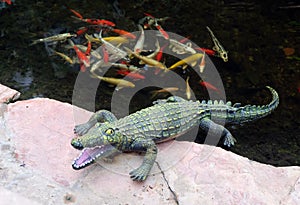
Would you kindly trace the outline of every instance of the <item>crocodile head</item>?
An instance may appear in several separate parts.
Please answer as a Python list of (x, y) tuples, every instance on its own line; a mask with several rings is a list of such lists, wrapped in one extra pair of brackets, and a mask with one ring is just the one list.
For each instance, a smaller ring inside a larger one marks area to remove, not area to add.
[(108, 157), (118, 150), (114, 147), (119, 144), (121, 139), (120, 136), (122, 136), (117, 129), (112, 126), (108, 123), (97, 123), (94, 127), (90, 129), (87, 133), (82, 136), (78, 137), (72, 139), (71, 144), (73, 147), (82, 151), (78, 157), (73, 161), (72, 167), (75, 169), (81, 169), (91, 164), (98, 158), (104, 158)]

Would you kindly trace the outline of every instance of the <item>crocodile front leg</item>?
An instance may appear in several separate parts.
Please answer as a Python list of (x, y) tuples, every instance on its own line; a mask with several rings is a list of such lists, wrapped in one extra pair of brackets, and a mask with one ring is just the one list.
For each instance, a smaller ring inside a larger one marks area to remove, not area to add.
[(81, 136), (82, 135), (87, 133), (89, 129), (93, 127), (97, 122), (101, 123), (106, 122), (112, 122), (116, 120), (118, 120), (117, 119), (114, 114), (106, 110), (99, 110), (91, 116), (91, 117), (88, 121), (88, 122), (82, 124), (76, 125), (74, 129), (74, 133), (75, 133)]
[(130, 151), (145, 152), (146, 152), (142, 163), (141, 166), (134, 170), (129, 173), (131, 178), (135, 181), (144, 181), (147, 177), (155, 161), (157, 154), (157, 147), (153, 140), (151, 139), (147, 139), (143, 137), (139, 137), (135, 139), (134, 140), (130, 147)]
[(207, 118), (205, 118), (200, 121), (200, 128), (207, 132), (210, 130), (214, 135), (219, 135), (221, 132), (222, 137), (224, 137), (224, 145), (229, 146), (227, 147), (233, 146), (236, 141), (236, 140), (231, 134), (229, 130), (228, 130), (224, 127), (220, 125), (215, 123), (209, 119)]

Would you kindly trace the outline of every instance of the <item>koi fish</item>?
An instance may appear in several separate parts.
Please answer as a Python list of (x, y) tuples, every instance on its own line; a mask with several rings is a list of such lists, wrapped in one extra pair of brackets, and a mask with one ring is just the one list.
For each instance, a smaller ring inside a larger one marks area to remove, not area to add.
[(119, 70), (118, 69), (117, 74), (124, 75), (128, 76), (128, 77), (136, 80), (141, 79), (145, 79), (145, 76), (142, 75), (138, 73), (127, 71), (129, 70)]
[(142, 51), (144, 44), (145, 37), (143, 28), (141, 27), (143, 26), (138, 25), (139, 28), (141, 32), (140, 36), (136, 43), (134, 47), (134, 52), (138, 54)]
[(113, 66), (117, 68), (124, 69), (129, 71), (138, 72), (140, 69), (137, 67), (133, 65), (129, 65), (121, 63), (111, 63), (111, 66)]
[(0, 0), (3, 2), (8, 3), (6, 4), (11, 5), (12, 4), (11, 0)]
[(92, 48), (91, 41), (88, 41), (87, 50), (86, 48), (85, 55), (90, 55), (91, 51), (91, 46)]
[(83, 16), (78, 12), (70, 8), (68, 8), (74, 15), (81, 19), (83, 19)]
[(80, 66), (82, 72), (85, 72), (87, 66), (88, 67), (90, 66), (90, 62), (89, 59), (84, 52), (83, 52), (74, 44), (72, 40), (68, 39), (69, 44), (72, 46), (75, 51), (77, 55), (78, 59), (79, 60), (81, 65)]
[(90, 19), (86, 18), (86, 19), (73, 16), (70, 16), (73, 18), (77, 20), (82, 21), (88, 23), (92, 25), (96, 25), (105, 26), (114, 27), (115, 25), (116, 24), (112, 22), (104, 19)]
[(211, 56), (215, 56), (216, 55), (216, 51), (210, 49), (197, 47), (194, 49), (197, 50), (207, 54)]
[(199, 84), (204, 87), (206, 87), (206, 88), (217, 92), (220, 93), (220, 90), (208, 82), (204, 81), (200, 81)]
[(213, 51), (214, 49), (217, 53), (215, 55), (223, 59), (224, 62), (227, 62), (228, 60), (228, 53), (220, 43), (213, 33), (211, 29), (207, 26), (206, 27), (209, 32), (211, 37), (214, 44)]
[[(113, 44), (119, 44), (128, 43), (128, 39), (124, 37), (120, 36), (113, 36), (109, 37), (103, 37), (102, 39), (109, 42)], [(101, 42), (99, 38), (96, 38), (88, 34), (85, 34), (85, 38), (89, 41), (98, 43), (102, 43)]]
[(204, 51), (199, 67), (200, 73), (203, 73), (205, 66), (206, 62), (205, 61), (205, 53)]
[(111, 31), (120, 35), (123, 36), (133, 39), (136, 39), (136, 36), (133, 34), (127, 31), (119, 29), (111, 29)]
[(104, 63), (108, 63), (109, 61), (109, 55), (106, 49), (105, 50), (105, 46), (102, 46), (102, 50)]
[(133, 53), (130, 49), (126, 48), (125, 48), (130, 54), (137, 58), (141, 60), (146, 64), (150, 66), (159, 68), (163, 70), (167, 71), (167, 70), (166, 66), (162, 63), (153, 59), (146, 57), (148, 56), (143, 56), (134, 52)]
[(203, 54), (199, 53), (196, 53), (181, 60), (169, 67), (168, 69), (171, 70), (179, 66), (192, 63), (196, 62), (199, 58), (203, 57)]
[(161, 47), (155, 58), (157, 61), (161, 61), (163, 54), (163, 50), (166, 48), (167, 44), (166, 44), (162, 47)]
[[(151, 28), (152, 26), (153, 25), (158, 22), (162, 22), (170, 18), (171, 17), (156, 18), (152, 15), (148, 13), (143, 12), (145, 13), (143, 14), (147, 17), (142, 18), (139, 22), (139, 24), (143, 24), (144, 25), (144, 29)], [(148, 23), (145, 23), (146, 22)]]
[[(148, 58), (156, 59), (157, 61), (156, 57), (160, 50), (161, 49), (159, 43), (157, 39), (155, 44), (156, 48), (151, 54), (147, 55)], [(144, 64), (144, 63), (142, 60), (138, 63), (140, 64)]]
[(111, 84), (116, 85), (120, 87), (130, 87), (134, 88), (135, 86), (136, 85), (131, 82), (123, 79), (121, 79), (108, 77), (104, 77), (93, 74), (92, 77), (97, 78)]
[(60, 41), (64, 41), (69, 38), (73, 37), (77, 37), (77, 34), (65, 33), (61, 34), (59, 34), (52, 36), (48, 37), (35, 40), (30, 44), (30, 46), (33, 45), (38, 44), (36, 43), (47, 42)]
[(74, 64), (74, 61), (68, 56), (60, 52), (58, 52), (54, 50), (53, 51), (54, 53), (58, 55), (69, 63), (72, 64)]
[(86, 22), (93, 25), (110, 26), (113, 27), (116, 25), (112, 22), (104, 19), (84, 19), (82, 15), (78, 12), (73, 9), (69, 9), (71, 8), (68, 9), (76, 16), (71, 16), (72, 18), (82, 21)]
[(87, 27), (82, 27), (80, 28), (76, 31), (75, 32), (77, 35), (78, 36), (82, 35), (87, 32), (89, 28)]
[(170, 44), (171, 48), (172, 46), (180, 50), (181, 51), (183, 51), (183, 53), (187, 53), (196, 54), (196, 51), (191, 47), (185, 44), (174, 39), (169, 39)]
[(180, 89), (177, 87), (168, 87), (164, 88), (161, 88), (163, 89), (151, 91), (152, 95), (151, 98), (153, 98), (157, 96), (158, 94), (165, 93), (170, 93), (178, 91)]
[(157, 30), (161, 33), (163, 37), (167, 40), (169, 39), (169, 36), (167, 32), (157, 23), (157, 20), (155, 20), (154, 26), (155, 26)]
[(191, 96), (191, 89), (189, 83), (189, 75), (186, 80), (186, 95), (188, 100), (190, 100)]
[(108, 52), (113, 55), (120, 59), (123, 58), (125, 58), (127, 55), (128, 54), (124, 51), (120, 49), (112, 44), (108, 42), (102, 38), (102, 30), (101, 30), (98, 36), (99, 39), (103, 44)]
[[(91, 49), (89, 53), (88, 51), (88, 56), (89, 54), (90, 56), (99, 60), (103, 58), (102, 57), (97, 51)], [(83, 45), (77, 44), (75, 44), (80, 50), (86, 53), (87, 53), (87, 52), (89, 49), (88, 47)], [(66, 45), (65, 48), (70, 49), (70, 48), (73, 49), (73, 47), (69, 45)]]

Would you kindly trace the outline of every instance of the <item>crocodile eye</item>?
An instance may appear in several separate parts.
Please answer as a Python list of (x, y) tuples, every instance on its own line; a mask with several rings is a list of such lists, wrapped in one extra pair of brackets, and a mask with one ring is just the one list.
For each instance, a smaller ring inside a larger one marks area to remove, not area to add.
[(113, 135), (114, 134), (114, 130), (112, 128), (108, 128), (105, 132), (105, 134), (109, 135)]

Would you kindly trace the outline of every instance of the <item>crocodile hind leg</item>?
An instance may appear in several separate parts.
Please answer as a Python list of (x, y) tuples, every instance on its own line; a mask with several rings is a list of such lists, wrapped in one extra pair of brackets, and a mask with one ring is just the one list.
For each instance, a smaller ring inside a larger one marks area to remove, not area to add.
[(82, 124), (76, 125), (74, 129), (74, 133), (75, 133), (81, 136), (82, 135), (87, 133), (89, 129), (93, 127), (96, 123), (111, 122), (116, 121), (114, 120), (118, 120), (117, 119), (114, 114), (106, 110), (100, 110), (98, 111), (92, 115), (88, 121), (88, 122)]
[(206, 132), (210, 131), (211, 132), (215, 135), (220, 135), (221, 133), (221, 137), (224, 137), (224, 145), (229, 146), (227, 147), (233, 146), (236, 141), (236, 140), (231, 134), (229, 130), (228, 130), (224, 127), (218, 124), (217, 124), (209, 119), (207, 118), (205, 118), (200, 121), (200, 128), (204, 130)]
[(153, 140), (151, 139), (147, 139), (143, 137), (139, 137), (135, 139), (134, 140), (130, 146), (130, 150), (128, 151), (146, 152), (145, 156), (144, 157), (142, 165), (129, 173), (131, 178), (135, 181), (144, 181), (147, 177), (155, 161), (157, 154), (157, 147)]

